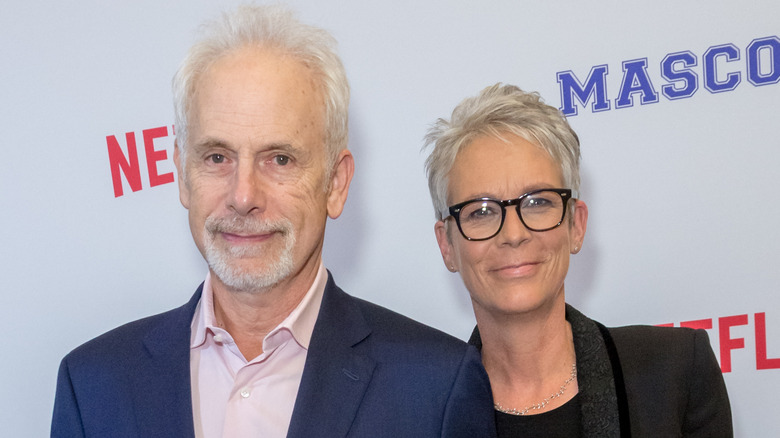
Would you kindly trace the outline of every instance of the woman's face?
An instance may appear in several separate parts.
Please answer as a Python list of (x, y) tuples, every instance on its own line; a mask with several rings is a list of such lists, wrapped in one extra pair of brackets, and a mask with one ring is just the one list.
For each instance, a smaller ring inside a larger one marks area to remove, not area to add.
[[(437, 222), (435, 232), (444, 261), (449, 269), (459, 271), (470, 294), (477, 316), (486, 312), (494, 316), (525, 313), (564, 301), (564, 281), (569, 265), (569, 256), (580, 249), (585, 232), (587, 219), (587, 206), (581, 201), (577, 201), (573, 221), (569, 220), (572, 213), (568, 208), (564, 221), (559, 227), (543, 232), (530, 231), (521, 222), (514, 207), (507, 208), (505, 223), (498, 235), (486, 241), (468, 241), (461, 235), (453, 218)], [(506, 141), (487, 136), (480, 136), (459, 152), (454, 165), (449, 174), (448, 205), (480, 197), (489, 197), (503, 200), (516, 198), (528, 192), (543, 188), (565, 188), (560, 168), (543, 149), (516, 135), (507, 133), (502, 135)]]

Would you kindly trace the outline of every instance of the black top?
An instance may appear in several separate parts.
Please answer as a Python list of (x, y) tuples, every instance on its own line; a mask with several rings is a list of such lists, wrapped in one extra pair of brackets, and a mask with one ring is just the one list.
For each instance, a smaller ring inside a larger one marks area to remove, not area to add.
[(582, 436), (581, 421), (581, 414), (579, 394), (576, 394), (573, 398), (563, 405), (553, 410), (535, 415), (523, 415), (523, 416), (508, 414), (499, 411), (495, 411), (498, 438), (513, 438), (517, 437), (530, 438), (578, 438)]

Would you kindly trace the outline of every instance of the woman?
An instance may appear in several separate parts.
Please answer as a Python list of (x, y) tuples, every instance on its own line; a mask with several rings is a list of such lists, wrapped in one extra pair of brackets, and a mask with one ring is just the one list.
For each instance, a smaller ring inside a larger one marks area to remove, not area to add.
[(444, 262), (450, 271), (459, 272), (471, 296), (477, 324), (470, 342), (479, 348), (493, 391), (499, 436), (548, 437), (729, 437), (733, 436), (729, 404), (724, 381), (704, 330), (636, 326), (607, 329), (565, 303), (564, 283), (571, 256), (582, 248), (588, 217), (587, 205), (579, 198), (579, 139), (558, 110), (543, 103), (537, 93), (525, 93), (517, 87), (497, 84), (458, 104), (449, 121), (441, 119), (429, 130), (425, 145), (434, 147), (426, 163), (430, 190), (438, 220), (434, 229)]

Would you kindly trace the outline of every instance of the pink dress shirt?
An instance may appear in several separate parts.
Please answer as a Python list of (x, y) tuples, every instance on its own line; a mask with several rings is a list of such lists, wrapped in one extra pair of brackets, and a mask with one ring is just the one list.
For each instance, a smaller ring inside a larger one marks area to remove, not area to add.
[(192, 399), (195, 434), (197, 438), (277, 437), (282, 438), (286, 436), (303, 370), (312, 333), (319, 311), (327, 278), (327, 272), (321, 263), (320, 268), (313, 284), (297, 307), (275, 328), (263, 339), (263, 354), (248, 361), (238, 349), (231, 335), (225, 330), (216, 326), (210, 273), (206, 277), (201, 298), (194, 315), (191, 327), (191, 352), (190, 356)]

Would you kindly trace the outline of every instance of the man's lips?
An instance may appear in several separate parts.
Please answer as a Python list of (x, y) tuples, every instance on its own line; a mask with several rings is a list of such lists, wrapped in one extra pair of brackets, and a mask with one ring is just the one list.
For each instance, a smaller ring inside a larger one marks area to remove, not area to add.
[(276, 232), (270, 232), (259, 234), (245, 234), (225, 232), (219, 232), (224, 240), (230, 243), (238, 244), (247, 243), (257, 243), (266, 241), (270, 239)]

